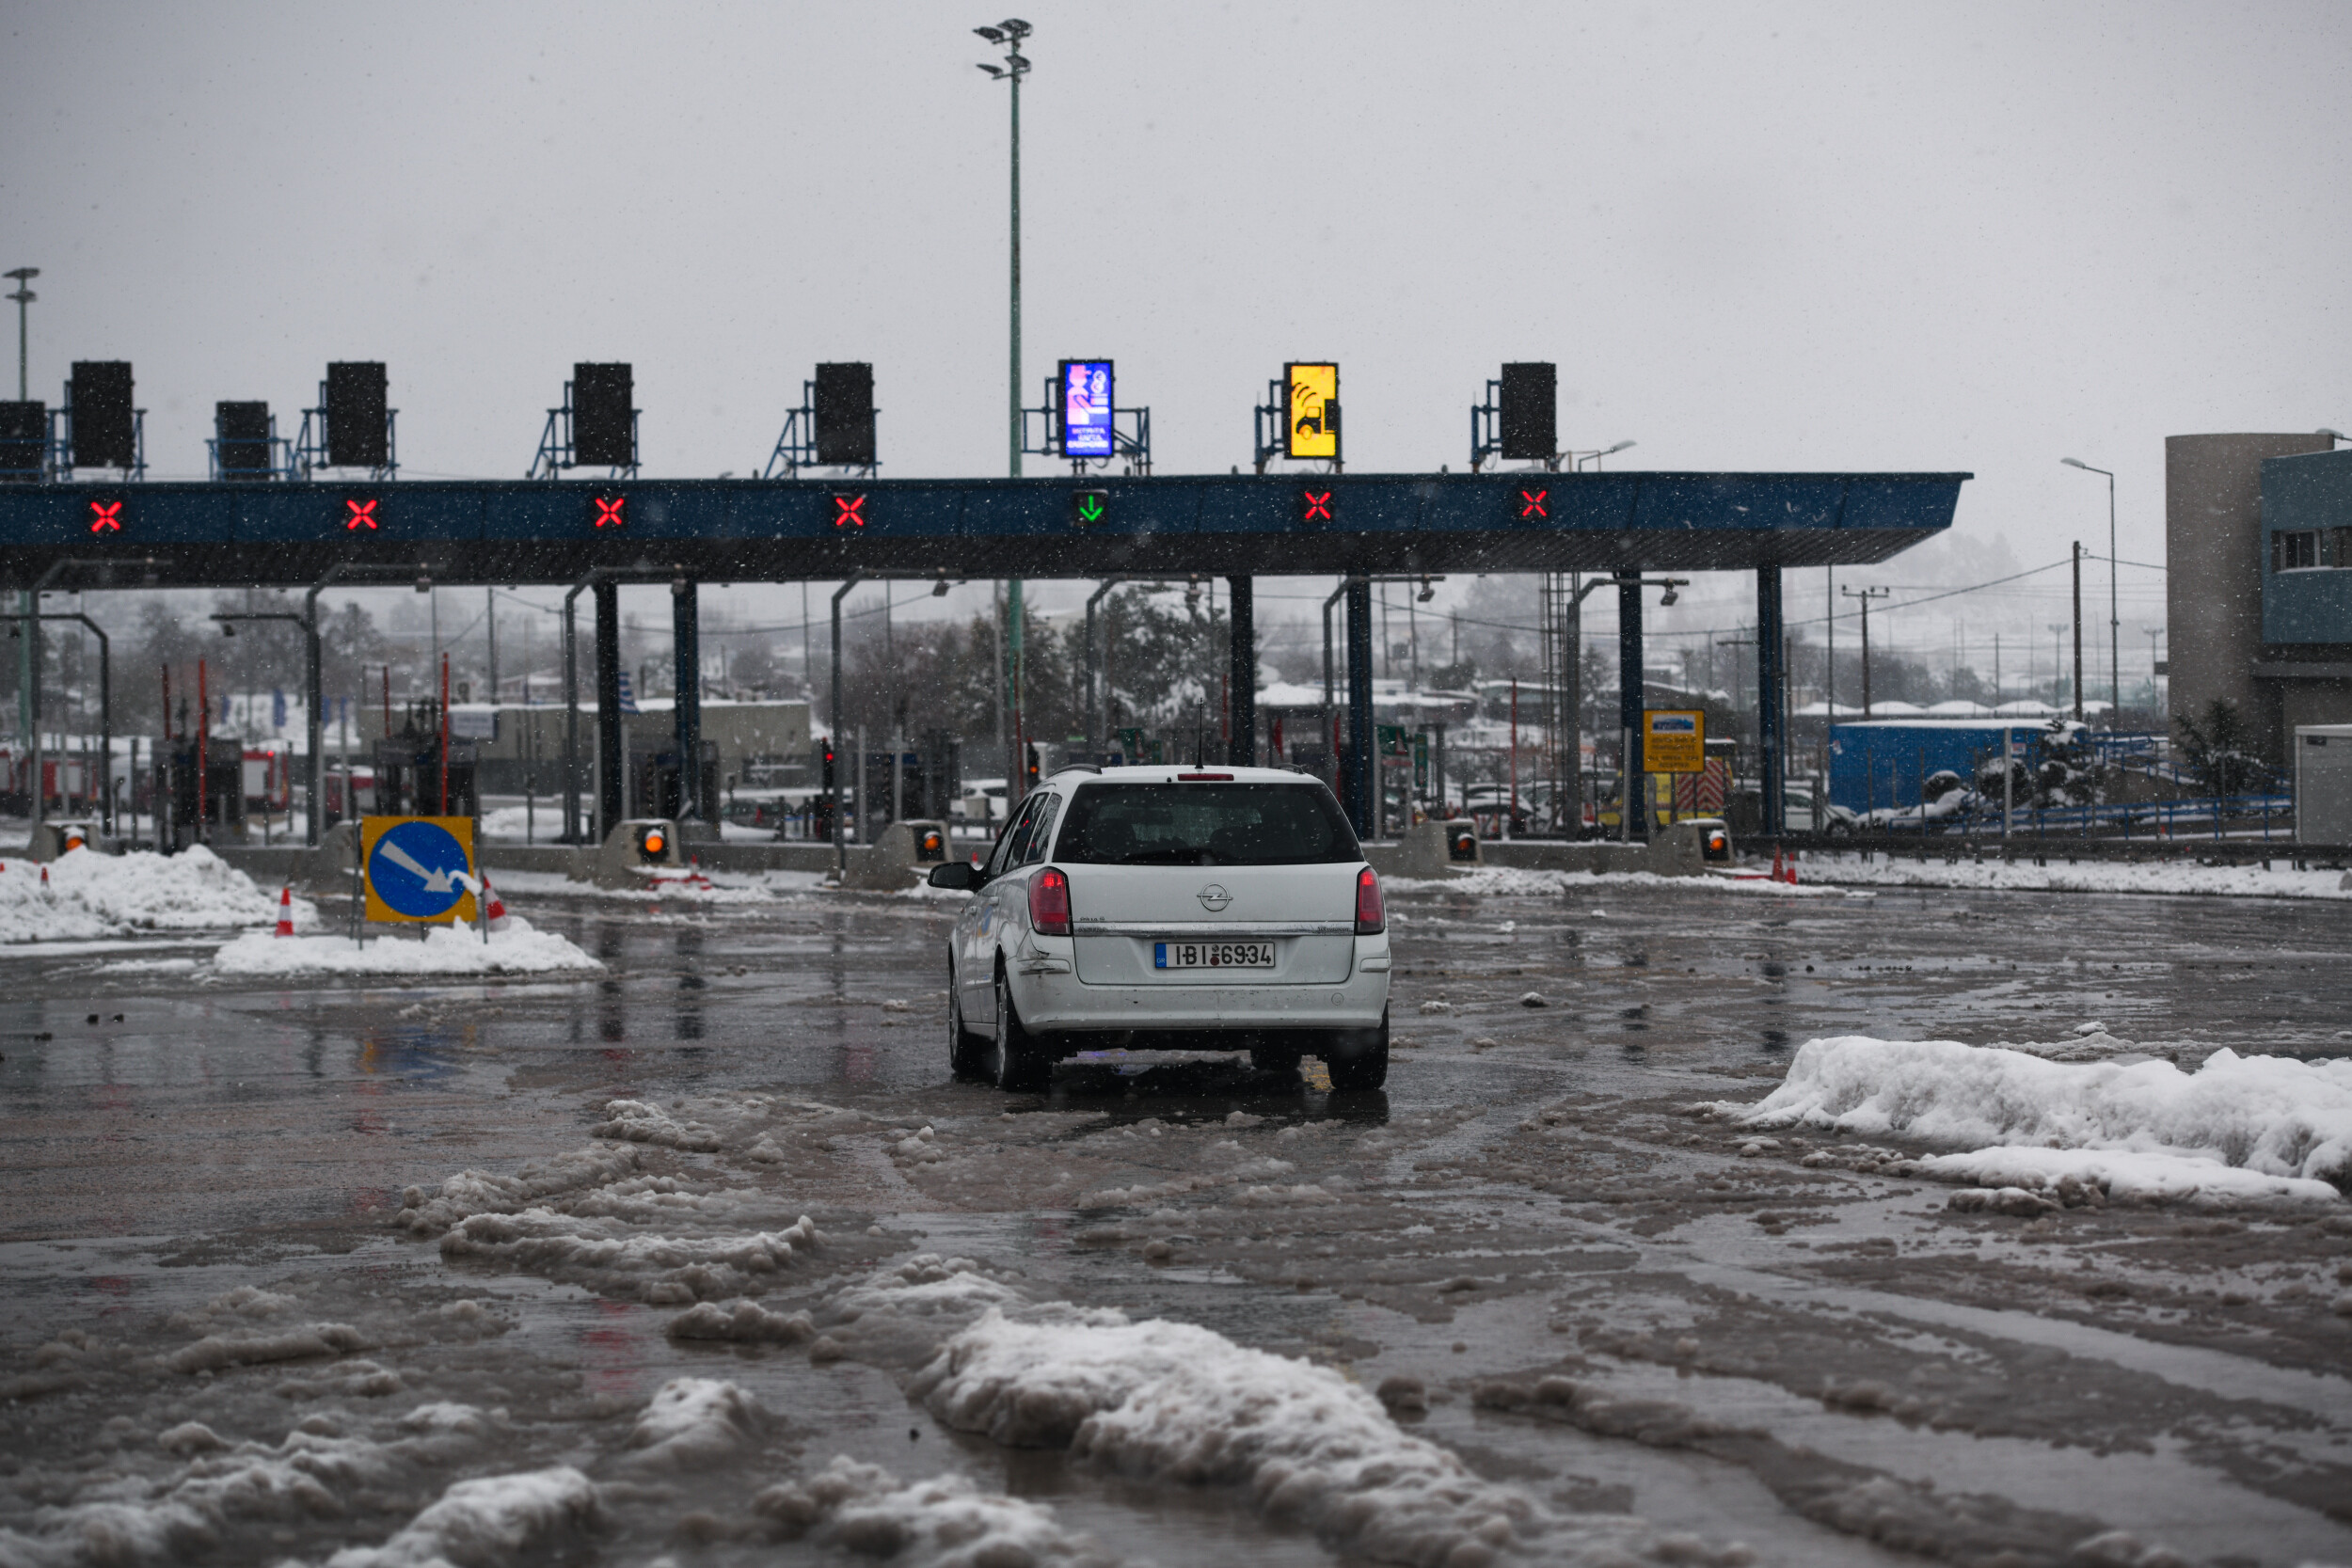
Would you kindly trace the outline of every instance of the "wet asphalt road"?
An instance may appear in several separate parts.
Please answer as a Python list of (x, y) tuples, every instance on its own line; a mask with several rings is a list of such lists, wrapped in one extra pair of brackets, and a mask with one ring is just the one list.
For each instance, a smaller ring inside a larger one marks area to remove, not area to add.
[[(1738, 1157), (1739, 1137), (1682, 1115), (1692, 1101), (1757, 1098), (1815, 1035), (2050, 1041), (2090, 1021), (2164, 1053), (2352, 1054), (2352, 907), (2272, 901), (1901, 892), (1810, 897), (1602, 886), (1547, 897), (1397, 897), (1396, 1057), (1385, 1094), (1342, 1097), (1216, 1060), (1065, 1064), (1052, 1096), (1011, 1102), (946, 1074), (941, 902), (812, 895), (707, 908), (558, 900), (526, 911), (607, 962), (603, 979), (452, 987), (243, 986), (206, 978), (201, 947), (134, 942), (0, 956), (0, 1275), (8, 1295), (0, 1525), (31, 1539), (107, 1465), (168, 1481), (151, 1447), (170, 1416), (273, 1441), (308, 1410), (357, 1431), (398, 1402), (496, 1390), (532, 1452), (595, 1452), (663, 1380), (695, 1365), (635, 1283), (579, 1268), (469, 1265), (397, 1228), (405, 1189), (580, 1148), (616, 1098), (698, 1115), (759, 1097), (790, 1155), (745, 1164), (739, 1147), (648, 1151), (680, 1178), (729, 1162), (842, 1238), (812, 1292), (920, 1246), (1014, 1266), (1044, 1294), (1204, 1324), (1239, 1342), (1422, 1388), (1393, 1408), (1476, 1469), (1573, 1513), (1623, 1512), (1775, 1561), (2060, 1561), (2113, 1528), (2190, 1561), (2352, 1560), (2352, 1321), (2328, 1311), (2352, 1228), (2332, 1217), (2073, 1212), (2035, 1223), (1947, 1215), (1944, 1188), (1865, 1170)], [(736, 1352), (731, 1372), (780, 1418), (745, 1469), (791, 1474), (836, 1453), (1047, 1498), (1115, 1553), (1177, 1561), (1332, 1561), (1325, 1546), (1225, 1494), (1139, 1482), (942, 1429), (904, 1401), (886, 1357)], [(234, 1287), (263, 1286), (354, 1324), (401, 1394), (355, 1393), (320, 1366), (227, 1369), (197, 1385), (148, 1368)], [(582, 1561), (731, 1560), (730, 1482), (722, 1471), (656, 1500), (622, 1495), (569, 1552)], [(324, 1513), (257, 1511), (170, 1553), (233, 1560), (377, 1541), (471, 1460)], [(1184, 1182), (1236, 1112), (1296, 1180), (1331, 1176), (1345, 1203), (1242, 1211)], [(1535, 1397), (1548, 1374), (1650, 1408), (1649, 1425)], [(499, 1334), (456, 1333), (438, 1313), (461, 1297), (496, 1305)]]

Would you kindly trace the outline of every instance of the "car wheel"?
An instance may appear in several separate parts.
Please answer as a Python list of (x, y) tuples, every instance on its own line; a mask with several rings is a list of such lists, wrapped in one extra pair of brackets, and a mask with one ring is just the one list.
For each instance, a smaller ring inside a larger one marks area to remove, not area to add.
[(1052, 1062), (1039, 1040), (1021, 1023), (1007, 977), (1000, 972), (995, 980), (996, 1024), (987, 1051), (986, 1075), (998, 1088), (1010, 1092), (1041, 1091), (1050, 1080)]
[(948, 1058), (952, 1075), (959, 1079), (977, 1077), (980, 1073), (986, 1040), (967, 1030), (961, 1008), (959, 985), (951, 968), (949, 973)]
[(1377, 1029), (1335, 1033), (1325, 1062), (1334, 1090), (1365, 1090), (1381, 1088), (1385, 1083), (1389, 1060), (1390, 1022), (1386, 1009)]

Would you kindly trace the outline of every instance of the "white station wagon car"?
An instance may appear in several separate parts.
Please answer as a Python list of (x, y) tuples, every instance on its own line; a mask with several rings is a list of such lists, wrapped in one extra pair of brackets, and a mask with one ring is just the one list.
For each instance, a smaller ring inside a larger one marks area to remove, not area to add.
[(955, 861), (932, 869), (930, 884), (975, 894), (956, 924), (948, 953), (951, 1066), (1011, 1090), (1042, 1087), (1057, 1058), (1092, 1048), (1248, 1050), (1260, 1070), (1295, 1069), (1303, 1054), (1322, 1057), (1335, 1088), (1379, 1088), (1388, 1071), (1390, 954), (1381, 888), (1335, 798), (1321, 781), (1281, 768), (1075, 768), (1057, 774), (1021, 804), (982, 866)]

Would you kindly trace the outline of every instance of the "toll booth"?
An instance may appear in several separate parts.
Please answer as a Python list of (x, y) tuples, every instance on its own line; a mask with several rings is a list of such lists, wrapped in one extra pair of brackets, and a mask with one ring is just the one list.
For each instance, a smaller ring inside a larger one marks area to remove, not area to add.
[(380, 815), (479, 816), (478, 746), (474, 740), (451, 737), (447, 740), (447, 800), (442, 799), (443, 759), (440, 704), (431, 698), (406, 705), (399, 732), (374, 743), (373, 811)]
[(211, 736), (199, 790), (199, 741), (190, 736), (158, 739), (151, 753), (155, 759), (150, 799), (159, 803), (157, 835), (165, 852), (174, 852), (195, 842), (241, 842), (246, 832), (245, 749), (241, 740), (231, 737)]
[(717, 742), (707, 740), (700, 742), (699, 811), (687, 813), (681, 788), (679, 756), (675, 746), (655, 751), (633, 751), (628, 755), (629, 816), (635, 818), (657, 818), (675, 821), (692, 815), (714, 824), (721, 819), (721, 775)]

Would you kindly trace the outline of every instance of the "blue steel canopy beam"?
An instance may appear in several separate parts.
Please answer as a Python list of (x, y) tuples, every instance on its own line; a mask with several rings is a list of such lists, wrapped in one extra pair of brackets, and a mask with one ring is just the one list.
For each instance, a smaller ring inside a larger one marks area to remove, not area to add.
[[(837, 579), (850, 571), (957, 576), (1295, 575), (1573, 570), (1727, 570), (1878, 562), (1949, 526), (1965, 474), (1718, 474), (1618, 472), (1458, 475), (1089, 476), (1020, 480), (401, 482), (373, 484), (66, 483), (0, 487), (0, 556), (19, 583), (66, 556), (153, 560), (156, 586), (307, 584), (334, 563), (410, 564), (430, 548), (440, 581), (570, 583), (596, 567), (645, 569), (652, 558), (707, 581)], [(1073, 518), (1073, 490), (1100, 492), (1101, 509), (1082, 525)], [(1321, 509), (1301, 504), (1307, 488), (1331, 498)]]

